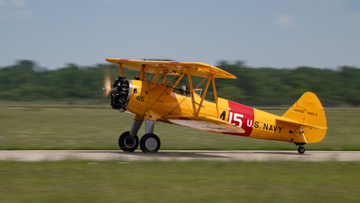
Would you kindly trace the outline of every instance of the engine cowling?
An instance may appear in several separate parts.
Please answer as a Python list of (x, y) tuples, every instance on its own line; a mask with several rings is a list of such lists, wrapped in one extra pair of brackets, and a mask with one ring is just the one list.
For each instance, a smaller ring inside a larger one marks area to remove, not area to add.
[(115, 81), (112, 86), (114, 88), (112, 88), (110, 93), (111, 97), (111, 105), (113, 109), (116, 109), (121, 111), (125, 111), (131, 95), (132, 89), (131, 81), (126, 79), (126, 77), (124, 76), (119, 76)]

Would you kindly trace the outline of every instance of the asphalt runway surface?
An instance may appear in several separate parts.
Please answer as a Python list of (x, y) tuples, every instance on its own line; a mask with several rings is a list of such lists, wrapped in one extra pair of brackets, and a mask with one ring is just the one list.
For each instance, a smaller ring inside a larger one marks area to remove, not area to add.
[(315, 162), (330, 161), (349, 162), (351, 161), (356, 162), (360, 161), (360, 151), (306, 151), (305, 154), (300, 154), (295, 150), (291, 151), (249, 150), (161, 150), (155, 154), (145, 154), (138, 150), (132, 153), (119, 150), (0, 150), (0, 160), (5, 161), (24, 161), (28, 162), (35, 161), (50, 161), (73, 160), (104, 161), (193, 161), (197, 160), (210, 161), (292, 161)]

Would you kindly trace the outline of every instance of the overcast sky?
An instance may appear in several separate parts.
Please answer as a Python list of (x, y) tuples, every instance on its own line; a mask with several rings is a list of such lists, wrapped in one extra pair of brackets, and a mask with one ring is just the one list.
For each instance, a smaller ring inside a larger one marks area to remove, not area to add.
[(27, 59), (36, 61), (39, 66), (51, 69), (63, 67), (68, 63), (74, 63), (81, 66), (90, 66), (101, 63), (106, 63), (105, 58), (111, 57), (137, 59), (154, 58), (193, 62), (201, 62), (215, 65), (221, 60), (233, 61), (244, 60), (248, 66), (259, 67), (292, 68), (299, 66), (309, 66), (321, 68), (331, 68), (343, 65), (360, 66), (360, 0), (167, 0), (59, 0), (55, 1), (45, 0), (0, 0), (0, 67), (14, 64), (16, 60)]

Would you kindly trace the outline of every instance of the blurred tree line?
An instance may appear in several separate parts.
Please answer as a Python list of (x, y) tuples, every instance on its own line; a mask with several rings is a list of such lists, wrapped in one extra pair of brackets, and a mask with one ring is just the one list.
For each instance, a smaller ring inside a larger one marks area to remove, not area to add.
[[(216, 66), (238, 77), (238, 80), (228, 79), (215, 79), (218, 96), (227, 99), (248, 105), (283, 105), (293, 104), (304, 92), (309, 91), (314, 92), (325, 106), (350, 105), (355, 106), (360, 106), (360, 69), (355, 67), (343, 66), (335, 70), (319, 69), (308, 67), (299, 67), (295, 69), (253, 68), (247, 67), (241, 60), (230, 65), (227, 61), (222, 61)], [(0, 100), (17, 101), (29, 101), (44, 100), (67, 101), (88, 100), (105, 102), (102, 93), (104, 74), (104, 69), (110, 70), (113, 80), (119, 75), (119, 71), (118, 67), (111, 64), (98, 65), (89, 67), (80, 67), (74, 64), (68, 64), (64, 67), (56, 70), (48, 70), (38, 67), (35, 62), (28, 60), (19, 60), (16, 64), (9, 66), (0, 68)], [(125, 69), (126, 77), (132, 79), (139, 73), (133, 70)], [(207, 98), (213, 100), (213, 92), (209, 90)], [(194, 82), (202, 80), (197, 78)]]
[(221, 92), (222, 95), (228, 95), (229, 100), (241, 101), (248, 104), (263, 105), (292, 104), (304, 93), (308, 91), (315, 93), (319, 98), (323, 105), (328, 106), (336, 106), (344, 104), (355, 106), (360, 106), (360, 68), (345, 66), (339, 67), (335, 70), (324, 69), (320, 69), (309, 67), (299, 67), (295, 69), (254, 68), (246, 67), (242, 61), (239, 61), (234, 64), (229, 64), (225, 61), (219, 63), (218, 67), (237, 76), (238, 80), (227, 80), (221, 79), (217, 80), (217, 87)]

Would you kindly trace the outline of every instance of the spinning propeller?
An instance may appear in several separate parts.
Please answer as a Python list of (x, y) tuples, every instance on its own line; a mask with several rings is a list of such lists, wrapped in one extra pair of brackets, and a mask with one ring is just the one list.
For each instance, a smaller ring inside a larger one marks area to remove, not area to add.
[(127, 104), (130, 98), (131, 91), (130, 90), (130, 83), (132, 83), (128, 80), (126, 80), (126, 77), (121, 75), (113, 82), (115, 83), (111, 83), (111, 79), (109, 70), (105, 70), (104, 78), (104, 82), (103, 93), (104, 97), (108, 97), (110, 94), (111, 100), (111, 104), (112, 108), (124, 111)]
[(111, 79), (110, 74), (108, 70), (105, 70), (104, 81), (104, 85), (103, 89), (104, 97), (106, 97), (110, 94), (111, 90)]

